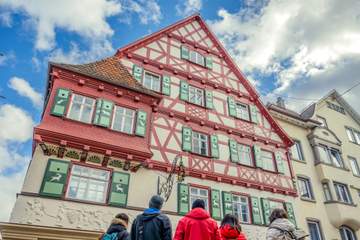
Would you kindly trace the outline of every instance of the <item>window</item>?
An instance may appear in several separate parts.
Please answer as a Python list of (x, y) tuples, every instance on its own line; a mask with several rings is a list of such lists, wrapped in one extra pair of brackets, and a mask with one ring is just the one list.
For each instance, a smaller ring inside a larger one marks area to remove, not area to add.
[(359, 132), (355, 130), (350, 128), (346, 128), (346, 132), (349, 140), (350, 141), (354, 143), (360, 144), (360, 132)]
[(205, 104), (204, 97), (204, 90), (193, 86), (189, 86), (189, 102), (202, 106), (206, 105)]
[(194, 187), (190, 187), (190, 207), (196, 199), (199, 199), (204, 200), (205, 204), (205, 208), (208, 212), (209, 210), (209, 191), (206, 189)]
[(83, 96), (77, 94), (73, 94), (72, 97), (70, 106), (68, 114), (67, 113), (68, 118), (79, 121), (87, 123), (91, 123), (93, 111), (95, 103), (95, 100), (91, 98)]
[(192, 62), (200, 65), (205, 66), (205, 60), (204, 56), (203, 56), (199, 53), (195, 51), (190, 51), (190, 61)]
[(241, 103), (236, 103), (236, 113), (238, 118), (245, 120), (250, 121), (250, 118), (249, 109), (248, 105)]
[(108, 189), (110, 172), (105, 170), (96, 169), (78, 165), (73, 165), (72, 167), (67, 194), (67, 198), (94, 202), (105, 203)]
[(307, 223), (309, 230), (310, 240), (322, 240), (322, 238), (320, 226), (319, 222), (315, 221), (307, 221)]
[(321, 123), (321, 127), (327, 127), (327, 123), (325, 118), (318, 116), (317, 115), (317, 120)]
[(318, 148), (319, 155), (320, 159), (320, 161), (329, 164), (334, 165), (334, 166), (343, 168), (344, 166), (341, 155), (339, 150), (322, 145), (319, 145)]
[(202, 155), (208, 156), (208, 143), (209, 145), (208, 139), (208, 135), (197, 132), (193, 132), (192, 135), (192, 151), (195, 153)]
[(249, 203), (249, 199), (247, 198), (249, 197), (232, 194), (232, 198), (233, 210), (234, 215), (238, 218), (240, 222), (245, 223), (250, 223)]
[(314, 198), (311, 187), (310, 180), (305, 178), (298, 177), (298, 181), (299, 187), (300, 197), (303, 198), (310, 199), (314, 199)]
[(352, 157), (349, 157), (349, 160), (352, 171), (354, 175), (359, 176), (360, 176), (360, 169), (358, 163), (356, 159)]
[(291, 148), (291, 155), (292, 159), (299, 160), (303, 161), (304, 160), (302, 150), (300, 141), (296, 140), (294, 140), (294, 144)]
[(112, 127), (111, 128), (117, 131), (118, 131), (130, 134), (133, 133), (134, 124), (135, 112), (135, 111), (130, 109), (118, 106), (116, 106), (115, 109), (113, 117)]
[(326, 183), (322, 183), (323, 190), (324, 194), (325, 201), (331, 201), (332, 199), (332, 197), (330, 189), (328, 182), (324, 182)]
[(335, 191), (336, 191), (337, 199), (338, 201), (348, 203), (352, 203), (352, 202), (349, 191), (347, 185), (339, 183), (334, 183)]
[(273, 153), (271, 152), (262, 150), (261, 152), (261, 156), (263, 164), (263, 169), (271, 171), (275, 171), (275, 169), (276, 171), (273, 157)]
[(343, 164), (342, 160), (339, 150), (331, 148), (329, 151), (331, 160), (332, 160), (332, 164), (336, 166), (337, 167), (343, 167)]
[(249, 166), (252, 166), (253, 164), (251, 150), (250, 146), (245, 145), (241, 144), (238, 144), (238, 151), (239, 163), (242, 164)]
[(159, 75), (157, 75), (147, 72), (145, 72), (143, 82), (143, 84), (145, 87), (154, 91), (160, 92), (161, 90), (161, 79)]
[(345, 111), (343, 107), (337, 105), (330, 102), (327, 102), (328, 108), (329, 108), (343, 114), (345, 114)]
[(270, 212), (275, 209), (278, 208), (284, 209), (284, 204), (283, 202), (270, 200), (269, 202)]
[(341, 240), (356, 240), (356, 237), (354, 231), (348, 227), (344, 226), (343, 226), (339, 228), (341, 229), (340, 230)]

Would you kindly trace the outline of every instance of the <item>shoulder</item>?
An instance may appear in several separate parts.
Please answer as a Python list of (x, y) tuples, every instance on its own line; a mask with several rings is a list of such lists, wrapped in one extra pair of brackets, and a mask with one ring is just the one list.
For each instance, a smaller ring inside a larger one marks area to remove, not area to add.
[(170, 221), (169, 217), (165, 214), (162, 213), (158, 215), (157, 218), (163, 221)]

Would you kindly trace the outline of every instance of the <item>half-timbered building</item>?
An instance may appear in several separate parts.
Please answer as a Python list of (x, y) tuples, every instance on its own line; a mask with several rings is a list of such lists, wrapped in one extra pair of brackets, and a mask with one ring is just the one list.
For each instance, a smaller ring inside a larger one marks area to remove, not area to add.
[(192, 201), (198, 198), (205, 199), (207, 209), (214, 219), (220, 220), (225, 213), (233, 213), (238, 216), (249, 239), (263, 239), (271, 208), (282, 207), (288, 210), (291, 221), (296, 222), (292, 204), (297, 193), (293, 183), (293, 171), (287, 154), (293, 142), (275, 121), (259, 98), (259, 94), (241, 72), (219, 41), (199, 15), (194, 15), (117, 50), (114, 56), (96, 62), (78, 65), (50, 63), (43, 115), (40, 124), (34, 128), (33, 155), (21, 192), (18, 196), (11, 218), (11, 223), (97, 231), (105, 229), (110, 220), (116, 213), (125, 212), (133, 218), (147, 207), (148, 200), (153, 194), (160, 193), (168, 197), (163, 210), (170, 216), (174, 230), (179, 218), (189, 211)]

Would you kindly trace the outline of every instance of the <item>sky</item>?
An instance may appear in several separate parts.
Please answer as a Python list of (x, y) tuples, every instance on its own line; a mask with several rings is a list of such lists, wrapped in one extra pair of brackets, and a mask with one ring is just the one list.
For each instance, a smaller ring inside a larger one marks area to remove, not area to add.
[[(84, 0), (80, 1), (66, 0), (59, 1), (41, 0), (0, 0), (0, 188), (1, 204), (0, 221), (7, 221), (14, 203), (16, 195), (20, 190), (31, 156), (32, 144), (32, 129), (40, 120), (44, 96), (48, 62), (83, 63), (89, 62), (113, 55), (117, 49), (145, 35), (149, 34), (196, 12), (200, 12), (203, 18), (220, 40), (246, 76), (256, 87), (264, 102), (273, 101), (279, 96), (284, 97), (288, 108), (298, 111), (335, 89), (341, 94), (357, 84), (360, 80), (360, 0), (289, 0), (285, 1), (275, 0)], [(360, 87), (356, 87), (342, 96), (360, 113), (359, 95)]]

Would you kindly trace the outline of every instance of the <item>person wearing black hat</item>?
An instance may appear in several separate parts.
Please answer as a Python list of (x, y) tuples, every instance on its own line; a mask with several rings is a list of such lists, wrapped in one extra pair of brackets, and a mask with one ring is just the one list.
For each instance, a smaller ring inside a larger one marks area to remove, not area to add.
[(133, 223), (131, 228), (130, 239), (133, 240), (172, 240), (172, 231), (170, 219), (164, 214), (160, 211), (162, 207), (164, 201), (162, 197), (158, 195), (154, 195), (149, 202), (149, 208), (145, 209), (143, 213), (137, 216)]
[(205, 204), (204, 200), (196, 199), (192, 205), (192, 210), (183, 217), (179, 222), (176, 229), (174, 240), (219, 240), (220, 236), (218, 230), (218, 226), (216, 221), (210, 217), (209, 213), (205, 209)]

